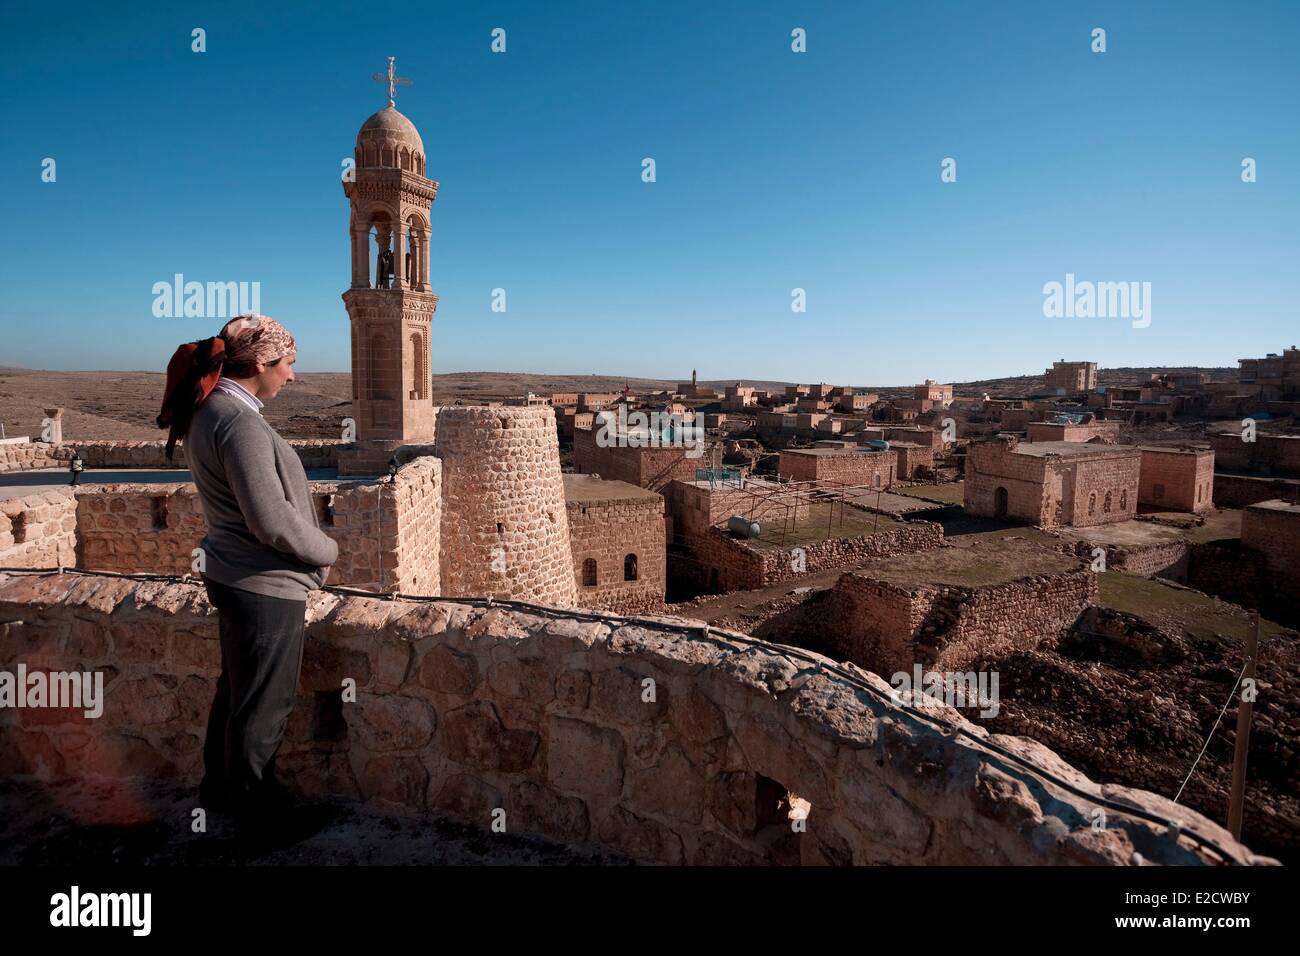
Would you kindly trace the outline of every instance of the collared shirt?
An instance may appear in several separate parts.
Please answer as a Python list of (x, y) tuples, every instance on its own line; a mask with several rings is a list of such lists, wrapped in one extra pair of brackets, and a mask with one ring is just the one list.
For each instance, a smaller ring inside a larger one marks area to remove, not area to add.
[(214, 389), (222, 391), (239, 399), (259, 413), (264, 403), (242, 386), (233, 380), (225, 377), (220, 377)]

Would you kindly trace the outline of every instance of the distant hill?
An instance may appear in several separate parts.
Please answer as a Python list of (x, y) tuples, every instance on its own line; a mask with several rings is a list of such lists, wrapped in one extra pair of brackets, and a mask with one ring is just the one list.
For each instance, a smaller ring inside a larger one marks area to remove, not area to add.
[[(0, 367), (0, 421), (7, 436), (39, 435), (45, 408), (64, 407), (64, 436), (81, 439), (155, 439), (163, 435), (154, 425), (165, 381), (163, 373), (139, 371), (49, 371)], [(690, 379), (651, 379), (610, 375), (551, 375), (478, 371), (432, 375), (432, 399), (435, 404), (474, 403), (501, 400), (530, 391), (540, 395), (574, 391), (618, 392), (626, 385), (635, 392), (661, 390)], [(336, 437), (340, 432), (339, 422), (351, 412), (351, 374), (346, 372), (301, 373), (266, 410), (267, 418), (284, 434), (294, 437)], [(953, 383), (957, 395), (985, 393), (1012, 398), (1044, 389), (1043, 375)], [(1099, 370), (1100, 383), (1108, 385), (1142, 382), (1153, 372), (1174, 370), (1169, 368), (1121, 368)], [(890, 398), (911, 395), (912, 385), (856, 386)], [(770, 380), (738, 379), (746, 385), (781, 393), (791, 383)], [(1236, 381), (1237, 370), (1233, 368), (1200, 368), (1214, 381)], [(721, 392), (737, 379), (700, 381)]]

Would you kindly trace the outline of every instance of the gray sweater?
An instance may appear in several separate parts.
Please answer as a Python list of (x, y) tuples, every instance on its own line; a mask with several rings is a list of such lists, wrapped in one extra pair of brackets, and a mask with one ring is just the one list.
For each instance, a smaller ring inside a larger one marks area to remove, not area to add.
[(303, 467), (297, 453), (253, 408), (231, 395), (214, 390), (195, 412), (185, 439), (185, 454), (201, 499), (209, 531), (200, 544), (204, 554), (203, 575), (227, 586), (277, 598), (304, 601), (309, 590), (321, 587), (338, 556), (338, 544), (320, 530)]

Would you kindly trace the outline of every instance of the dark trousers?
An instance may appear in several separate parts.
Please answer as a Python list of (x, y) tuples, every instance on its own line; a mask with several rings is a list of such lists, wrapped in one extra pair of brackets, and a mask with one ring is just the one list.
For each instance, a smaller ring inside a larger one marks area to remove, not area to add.
[(267, 804), (276, 790), (274, 761), (296, 698), (301, 668), (305, 622), (305, 602), (263, 596), (204, 579), (210, 600), (218, 610), (222, 668), (208, 720), (204, 750), (204, 776), (201, 788), (202, 799), (223, 802), (237, 813), (255, 813)]

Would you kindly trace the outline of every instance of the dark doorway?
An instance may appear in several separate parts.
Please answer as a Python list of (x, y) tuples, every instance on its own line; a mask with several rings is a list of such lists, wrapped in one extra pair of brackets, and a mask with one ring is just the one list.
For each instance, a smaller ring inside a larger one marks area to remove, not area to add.
[(995, 492), (994, 501), (994, 505), (995, 517), (999, 519), (1006, 519), (1008, 511), (1008, 493), (1006, 488), (1002, 487), (998, 487)]

